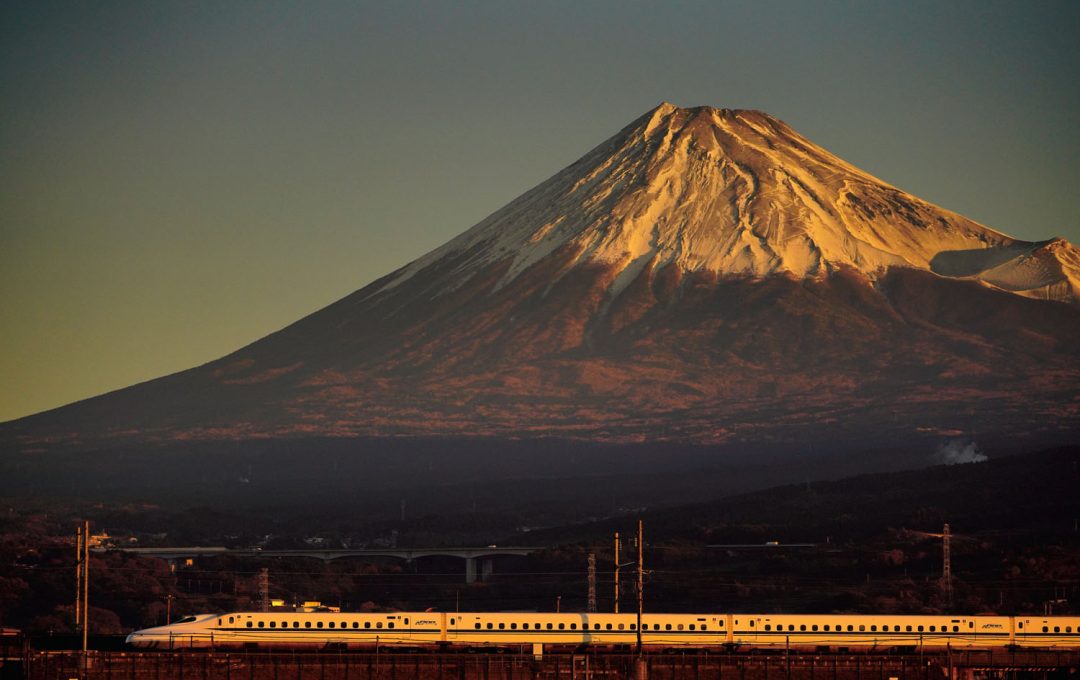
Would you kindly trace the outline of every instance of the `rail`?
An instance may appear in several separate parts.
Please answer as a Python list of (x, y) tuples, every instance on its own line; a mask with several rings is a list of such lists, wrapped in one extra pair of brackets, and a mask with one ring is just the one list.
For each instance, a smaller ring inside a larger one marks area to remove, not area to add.
[[(631, 654), (545, 654), (542, 658), (527, 654), (426, 653), (422, 654), (330, 652), (91, 652), (85, 658), (78, 652), (30, 651), (25, 658), (24, 680), (284, 680), (524, 680), (528, 678), (547, 678), (552, 680), (633, 679), (635, 656)], [(864, 655), (860, 654), (651, 654), (644, 657), (649, 680), (713, 679), (718, 680), (939, 680), (946, 678), (973, 680), (987, 675), (1044, 678), (1060, 673), (1063, 678), (1080, 672), (1080, 651), (996, 650), (933, 654)]]

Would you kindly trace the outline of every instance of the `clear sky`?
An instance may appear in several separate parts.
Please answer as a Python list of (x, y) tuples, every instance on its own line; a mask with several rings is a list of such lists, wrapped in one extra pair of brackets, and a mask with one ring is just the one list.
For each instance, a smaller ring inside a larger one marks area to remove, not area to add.
[(0, 3), (0, 420), (15, 418), (213, 360), (335, 300), (448, 240), (569, 163), (657, 103), (764, 109), (850, 162), (914, 194), (1020, 238), (1080, 237), (1080, 2), (762, 2), (406, 2), (33, 2)]

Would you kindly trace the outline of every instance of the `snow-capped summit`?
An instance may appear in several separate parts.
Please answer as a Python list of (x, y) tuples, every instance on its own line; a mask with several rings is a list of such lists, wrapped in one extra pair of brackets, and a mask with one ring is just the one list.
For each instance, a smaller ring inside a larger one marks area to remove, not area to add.
[[(979, 252), (995, 260), (1009, 253), (1030, 250), (1031, 246), (903, 192), (854, 167), (798, 134), (784, 123), (760, 111), (700, 107), (685, 110), (664, 102), (574, 163), (453, 240), (404, 268), (384, 285), (388, 290), (447, 257), (456, 265), (431, 283), (440, 291), (459, 287), (479, 270), (500, 262), (505, 270), (495, 287), (501, 287), (544, 258), (559, 256), (561, 273), (581, 265), (600, 264), (614, 268), (610, 292), (615, 295), (646, 268), (656, 272), (671, 265), (684, 272), (709, 272), (724, 276), (762, 276), (781, 273), (797, 277), (819, 276), (846, 265), (876, 279), (891, 265), (930, 269), (935, 258), (950, 260), (953, 252)], [(1039, 276), (1008, 277), (1007, 290), (1022, 292), (1037, 288), (1040, 297), (1075, 298), (1080, 269), (1051, 268)], [(936, 267), (933, 271), (949, 276), (950, 267)], [(1002, 276), (982, 278), (999, 286)]]

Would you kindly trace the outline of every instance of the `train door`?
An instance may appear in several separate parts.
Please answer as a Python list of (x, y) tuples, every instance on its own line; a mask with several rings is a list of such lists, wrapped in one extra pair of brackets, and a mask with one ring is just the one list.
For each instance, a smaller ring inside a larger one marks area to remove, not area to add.
[(1025, 645), (1028, 641), (1028, 635), (1031, 624), (1031, 619), (1023, 618), (1017, 618), (1016, 621), (1015, 644), (1020, 645)]
[[(764, 631), (764, 626), (766, 622), (765, 618), (757, 616), (748, 616), (744, 615), (736, 619), (736, 628), (743, 632), (743, 636), (748, 644), (760, 644), (769, 642), (767, 637), (763, 635)], [(740, 626), (738, 621), (741, 617), (742, 625)]]

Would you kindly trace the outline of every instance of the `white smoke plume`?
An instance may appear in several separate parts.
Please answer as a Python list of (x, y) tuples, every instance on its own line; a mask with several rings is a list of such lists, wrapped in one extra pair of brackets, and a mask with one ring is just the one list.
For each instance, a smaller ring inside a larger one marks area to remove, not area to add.
[(982, 453), (974, 441), (960, 438), (946, 440), (940, 443), (933, 457), (936, 464), (950, 465), (970, 463), (979, 463), (988, 460), (987, 456)]

